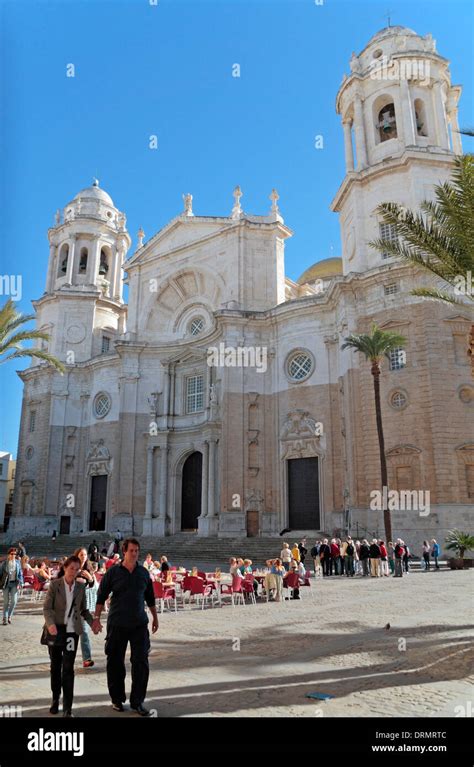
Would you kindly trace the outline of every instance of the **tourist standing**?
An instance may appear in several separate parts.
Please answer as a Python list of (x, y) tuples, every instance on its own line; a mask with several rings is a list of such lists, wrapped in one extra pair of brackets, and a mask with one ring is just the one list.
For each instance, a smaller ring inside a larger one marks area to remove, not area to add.
[(302, 538), (301, 542), (298, 544), (298, 548), (300, 553), (300, 561), (304, 564), (307, 551), (306, 543), (307, 539), (306, 538)]
[(330, 575), (332, 575), (334, 569), (334, 575), (339, 575), (340, 548), (335, 538), (332, 538), (330, 546)]
[(344, 556), (345, 562), (345, 571), (347, 577), (353, 577), (355, 573), (354, 561), (355, 553), (355, 546), (352, 539), (349, 535), (343, 545)]
[(389, 542), (388, 545), (388, 561), (391, 575), (392, 573), (393, 575), (395, 569), (394, 562), (394, 546), (393, 542)]
[(387, 549), (383, 540), (379, 540), (380, 556), (381, 576), (389, 576), (388, 555)]
[(400, 538), (398, 538), (395, 545), (394, 550), (394, 577), (403, 577), (403, 560), (405, 549), (402, 542)]
[(3, 591), (3, 625), (11, 624), (14, 611), (17, 603), (19, 591), (24, 582), (23, 574), (20, 560), (16, 558), (17, 550), (13, 547), (8, 550), (7, 557), (0, 566), (0, 586)]
[(329, 543), (327, 538), (325, 538), (320, 546), (319, 553), (320, 561), (322, 564), (322, 570), (323, 576), (329, 576), (331, 573), (331, 551)]
[(362, 574), (365, 578), (365, 576), (369, 576), (370, 572), (369, 566), (370, 548), (367, 539), (363, 539), (360, 546), (360, 551), (359, 555), (362, 566)]
[(284, 541), (283, 546), (281, 551), (280, 556), (282, 563), (286, 571), (288, 571), (292, 557), (291, 551), (288, 543)]
[(441, 569), (439, 567), (438, 559), (440, 555), (440, 547), (436, 540), (437, 539), (432, 539), (432, 541), (431, 542), (433, 546), (431, 554), (435, 561), (435, 569), (437, 570)]
[(297, 543), (294, 543), (294, 544), (291, 551), (292, 555), (292, 558), (296, 560), (299, 564), (300, 560), (300, 552), (299, 547)]
[(424, 562), (424, 570), (427, 571), (430, 569), (430, 547), (429, 543), (425, 540), (424, 539), (422, 546), (422, 555)]
[(101, 628), (100, 618), (105, 602), (112, 593), (107, 621), (107, 633), (105, 645), (105, 652), (107, 656), (107, 683), (114, 710), (123, 711), (123, 703), (126, 699), (125, 690), (125, 654), (129, 642), (131, 650), (132, 682), (130, 697), (130, 707), (141, 716), (150, 716), (150, 711), (143, 706), (146, 695), (149, 673), (149, 660), (150, 643), (148, 627), (148, 617), (145, 611), (145, 601), (152, 615), (152, 634), (158, 630), (158, 620), (152, 583), (149, 572), (138, 563), (140, 544), (135, 538), (129, 538), (123, 542), (123, 561), (110, 569), (103, 578), (99, 588), (93, 626), (93, 630)]
[(279, 558), (274, 560), (271, 570), (271, 574), (275, 575), (276, 585), (276, 592), (275, 601), (281, 601), (283, 597), (283, 577), (286, 572)]
[(320, 541), (318, 540), (312, 548), (310, 553), (313, 560), (315, 578), (318, 573), (322, 575), (321, 571), (320, 556), (319, 551), (320, 553)]
[(18, 556), (20, 560), (24, 557), (26, 556), (26, 549), (22, 541), (18, 541), (17, 552), (17, 556)]
[(403, 540), (402, 539), (402, 544), (404, 547), (403, 563), (404, 567), (405, 573), (409, 574), (409, 560), (411, 557), (410, 549), (409, 549), (408, 545), (405, 544)]
[(371, 577), (378, 577), (380, 573), (380, 559), (381, 553), (376, 539), (374, 538), (371, 543), (369, 551), (370, 559), (370, 573)]

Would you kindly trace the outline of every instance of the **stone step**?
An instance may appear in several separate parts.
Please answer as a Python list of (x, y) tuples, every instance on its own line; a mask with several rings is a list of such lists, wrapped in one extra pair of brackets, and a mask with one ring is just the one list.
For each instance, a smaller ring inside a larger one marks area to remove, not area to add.
[[(254, 564), (262, 564), (268, 559), (279, 556), (285, 537), (225, 538), (224, 539), (199, 537), (194, 533), (179, 533), (175, 535), (161, 538), (139, 537), (143, 558), (149, 551), (155, 559), (165, 554), (173, 564), (189, 566), (189, 564), (213, 563), (222, 565), (226, 563), (230, 556), (240, 556), (250, 558)], [(101, 533), (97, 534), (88, 533), (83, 535), (59, 535), (54, 543), (50, 537), (31, 536), (22, 538), (28, 554), (32, 558), (44, 557), (49, 559), (70, 554), (79, 547), (87, 547), (95, 539), (100, 548), (105, 540), (110, 540), (110, 536)], [(4, 539), (0, 544), (0, 557), (5, 555), (9, 545), (15, 545), (17, 541), (7, 543)], [(420, 560), (412, 560), (409, 567), (415, 571), (422, 570)], [(290, 544), (300, 539), (300, 535), (288, 539)], [(448, 563), (439, 561), (442, 569), (448, 569)], [(306, 561), (310, 570), (312, 563), (309, 555)], [(311, 540), (308, 536), (308, 549), (312, 548)], [(318, 538), (318, 532), (313, 537)]]

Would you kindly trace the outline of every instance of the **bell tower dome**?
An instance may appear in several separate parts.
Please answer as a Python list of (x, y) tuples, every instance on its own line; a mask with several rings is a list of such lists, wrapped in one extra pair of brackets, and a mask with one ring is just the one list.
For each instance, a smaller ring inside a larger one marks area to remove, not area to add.
[(86, 291), (91, 289), (95, 291), (99, 290), (103, 296), (122, 303), (122, 289), (121, 267), (124, 255), (130, 244), (130, 239), (125, 227), (125, 215), (115, 207), (111, 198), (99, 185), (98, 179), (94, 179), (92, 186), (83, 189), (65, 206), (62, 216), (60, 210), (56, 214), (56, 225), (48, 231), (50, 246), (50, 257), (46, 288), (46, 293), (72, 288)]
[(79, 192), (63, 209), (56, 212), (55, 225), (48, 230), (50, 250), (45, 292), (40, 300), (33, 302), (37, 312), (37, 326), (47, 331), (51, 337), (48, 350), (63, 361), (84, 361), (98, 354), (113, 350), (113, 340), (123, 333), (125, 328), (126, 306), (123, 301), (122, 266), (131, 243), (131, 239), (126, 229), (126, 216), (116, 208), (111, 198), (99, 185), (98, 179), (94, 179), (93, 184)]
[(381, 257), (367, 246), (367, 242), (378, 237), (380, 233), (374, 210), (381, 201), (394, 201), (413, 209), (419, 208), (420, 201), (431, 198), (434, 185), (445, 182), (450, 174), (454, 155), (462, 153), (457, 114), (457, 107), (462, 87), (451, 85), (449, 61), (437, 53), (436, 44), (431, 35), (421, 36), (405, 26), (388, 26), (373, 36), (359, 55), (353, 53), (350, 63), (351, 74), (344, 76), (336, 98), (336, 111), (341, 117), (343, 127), (346, 174), (331, 208), (340, 213), (344, 272), (364, 271), (378, 264)]

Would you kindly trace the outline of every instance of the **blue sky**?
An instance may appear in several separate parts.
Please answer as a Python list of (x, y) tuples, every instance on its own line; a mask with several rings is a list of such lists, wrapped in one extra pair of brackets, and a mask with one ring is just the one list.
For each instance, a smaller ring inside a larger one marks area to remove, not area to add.
[[(0, 274), (22, 274), (23, 288), (19, 309), (30, 313), (32, 301), (44, 292), (48, 255), (47, 228), (53, 224), (55, 210), (65, 204), (96, 175), (125, 215), (135, 245), (137, 228), (142, 225), (148, 239), (182, 209), (182, 192), (192, 192), (196, 215), (228, 215), (232, 206), (234, 185), (241, 184), (245, 212), (263, 214), (269, 209), (268, 194), (277, 187), (284, 221), (296, 232), (286, 248), (286, 273), (295, 280), (312, 262), (340, 253), (338, 218), (328, 208), (344, 174), (343, 134), (335, 108), (335, 96), (353, 50), (359, 53), (373, 34), (387, 25), (387, 6), (391, 11), (391, 23), (408, 26), (421, 34), (433, 33), (439, 52), (451, 60), (452, 82), (464, 84), (460, 108), (460, 126), (473, 125), (472, 92), (472, 3), (466, 0), (362, 1), (324, 0), (322, 7), (311, 0), (157, 0), (156, 7), (147, 0), (59, 0), (2, 0), (1, 79)], [(28, 362), (1, 366), (1, 449), (16, 453), (22, 386), (14, 370), (27, 366)], [(158, 135), (158, 150), (149, 150), (149, 135)], [(314, 149), (314, 136), (323, 135), (324, 149)], [(75, 64), (75, 78), (66, 78), (66, 65)], [(232, 65), (240, 64), (241, 78), (232, 77)]]

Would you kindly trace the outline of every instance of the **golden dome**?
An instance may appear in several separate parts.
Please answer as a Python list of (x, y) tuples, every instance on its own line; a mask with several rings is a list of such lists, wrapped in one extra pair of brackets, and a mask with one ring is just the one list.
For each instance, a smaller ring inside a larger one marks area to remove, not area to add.
[(308, 283), (310, 283), (318, 279), (326, 279), (338, 275), (342, 275), (343, 271), (342, 266), (342, 258), (338, 257), (330, 257), (322, 260), (312, 265), (305, 271), (297, 281), (297, 283), (302, 285)]

